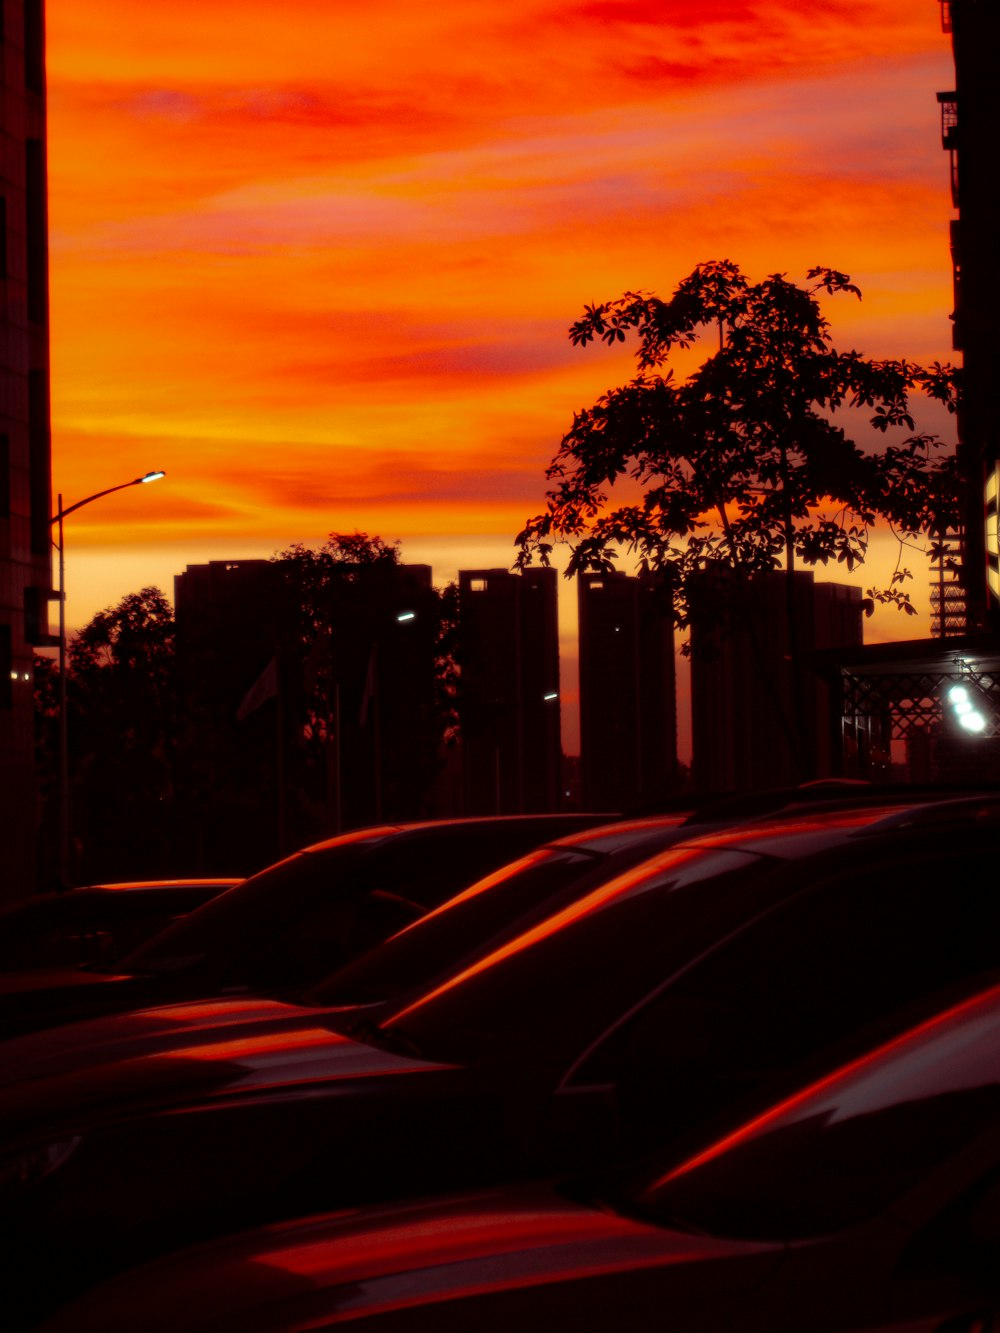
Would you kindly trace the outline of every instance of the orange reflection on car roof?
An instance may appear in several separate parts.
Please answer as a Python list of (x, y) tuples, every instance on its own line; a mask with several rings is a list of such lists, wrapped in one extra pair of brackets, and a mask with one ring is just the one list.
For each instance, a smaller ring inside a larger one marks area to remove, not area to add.
[(906, 802), (833, 811), (820, 815), (811, 812), (800, 817), (786, 815), (758, 823), (744, 824), (722, 831), (691, 836), (690, 843), (703, 847), (721, 848), (734, 845), (742, 845), (783, 836), (791, 836), (865, 826), (911, 807)]
[(705, 854), (705, 849), (690, 847), (671, 848), (613, 879), (485, 956), (412, 1003), (387, 1020), (386, 1027), (410, 1015), (445, 992), (530, 947), (559, 930), (569, 923), (599, 910), (615, 899), (624, 897), (644, 882), (663, 872), (700, 858)]
[(405, 934), (414, 927), (440, 914), (461, 903), (476, 897), (533, 865), (544, 862), (550, 854), (548, 847), (543, 847), (532, 852), (511, 863), (506, 864), (425, 914), (416, 921), (397, 933)]

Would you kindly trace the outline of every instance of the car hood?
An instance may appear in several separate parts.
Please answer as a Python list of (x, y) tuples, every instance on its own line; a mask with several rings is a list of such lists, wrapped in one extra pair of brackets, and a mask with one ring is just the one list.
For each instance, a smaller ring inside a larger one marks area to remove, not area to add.
[(463, 1328), (462, 1299), (568, 1282), (575, 1278), (658, 1269), (675, 1276), (679, 1296), (685, 1293), (697, 1268), (696, 1285), (712, 1290), (709, 1273), (725, 1263), (730, 1282), (745, 1287), (764, 1281), (784, 1254), (782, 1245), (736, 1242), (658, 1228), (611, 1212), (568, 1201), (546, 1186), (526, 1186), (302, 1219), (252, 1231), (175, 1254), (114, 1279), (65, 1308), (43, 1328), (49, 1333), (114, 1333), (141, 1327), (148, 1333), (239, 1327), (243, 1333), (317, 1328), (320, 1317), (338, 1322), (398, 1311), (438, 1305), (458, 1316), (442, 1323), (449, 1328)]
[(129, 1110), (167, 1108), (181, 1103), (445, 1068), (344, 1037), (332, 1029), (338, 1010), (308, 1008), (269, 1000), (237, 999), (168, 1006), (69, 1025), (0, 1044), (0, 1138), (5, 1141), (92, 1116), (115, 1118)]

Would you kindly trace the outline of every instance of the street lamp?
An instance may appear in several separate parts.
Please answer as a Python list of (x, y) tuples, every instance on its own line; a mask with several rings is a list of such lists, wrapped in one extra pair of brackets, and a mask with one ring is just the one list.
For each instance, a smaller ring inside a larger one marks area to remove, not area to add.
[(58, 494), (58, 507), (49, 524), (58, 524), (59, 577), (58, 588), (59, 614), (59, 688), (58, 737), (58, 855), (59, 879), (63, 888), (70, 887), (70, 827), (66, 674), (65, 576), (63, 521), (69, 514), (111, 493), (137, 485), (149, 483), (163, 478), (165, 474), (162, 470), (156, 470), (89, 496), (63, 509), (62, 493)]

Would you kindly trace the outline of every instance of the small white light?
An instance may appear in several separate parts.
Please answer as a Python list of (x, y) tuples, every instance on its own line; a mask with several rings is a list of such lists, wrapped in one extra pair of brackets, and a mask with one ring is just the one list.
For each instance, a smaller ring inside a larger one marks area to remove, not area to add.
[(416, 617), (416, 613), (412, 610), (399, 613), (396, 618), (398, 623), (403, 623), (413, 621)]
[(543, 695), (543, 701), (554, 701), (558, 699), (558, 692), (548, 692)]
[(951, 702), (956, 705), (969, 700), (969, 693), (966, 687), (962, 685), (954, 685), (949, 690), (948, 697)]

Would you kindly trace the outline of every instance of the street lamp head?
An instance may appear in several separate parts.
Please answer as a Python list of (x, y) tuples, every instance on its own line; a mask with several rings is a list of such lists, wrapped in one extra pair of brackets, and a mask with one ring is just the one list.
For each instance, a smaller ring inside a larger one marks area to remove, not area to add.
[(143, 484), (155, 481), (161, 479), (165, 476), (165, 472), (161, 470), (149, 472), (137, 480), (137, 484)]

